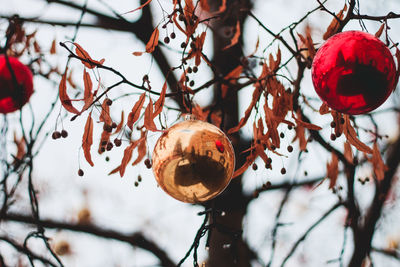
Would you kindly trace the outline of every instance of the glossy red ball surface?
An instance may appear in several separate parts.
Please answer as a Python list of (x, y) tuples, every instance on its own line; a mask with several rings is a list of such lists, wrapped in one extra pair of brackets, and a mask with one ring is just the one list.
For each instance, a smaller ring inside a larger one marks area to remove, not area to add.
[(383, 42), (374, 36), (368, 33), (357, 31), (347, 31), (349, 32), (338, 33), (327, 40), (319, 49), (314, 59), (312, 67), (312, 78), (315, 90), (321, 99), (326, 102), (328, 106), (337, 111), (344, 113), (353, 115), (366, 113), (375, 109), (381, 105), (389, 96), (396, 86), (396, 69), (393, 57), (390, 51)]
[(23, 64), (16, 58), (12, 57), (8, 57), (9, 62), (16, 79), (16, 84), (13, 80), (13, 77), (4, 55), (0, 55), (0, 113), (6, 114), (7, 113), (13, 112), (21, 108), (29, 99), (33, 92), (33, 77), (32, 73), (28, 67)]

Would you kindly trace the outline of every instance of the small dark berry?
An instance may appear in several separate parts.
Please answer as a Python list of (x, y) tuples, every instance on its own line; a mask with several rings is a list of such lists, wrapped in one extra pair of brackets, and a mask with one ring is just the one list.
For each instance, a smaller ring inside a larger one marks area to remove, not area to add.
[(336, 139), (336, 135), (335, 134), (331, 134), (330, 139), (333, 141), (337, 140)]
[(267, 181), (265, 185), (267, 187), (265, 188), (270, 188), (271, 186), (271, 182), (269, 181)]
[(61, 138), (61, 133), (59, 131), (55, 131), (54, 133), (56, 138), (57, 139)]
[(101, 146), (103, 146), (107, 145), (108, 141), (104, 140), (102, 141), (101, 142)]
[(68, 136), (68, 132), (66, 130), (62, 130), (61, 132), (61, 136), (64, 138), (66, 138)]
[(280, 138), (284, 138), (285, 136), (285, 134), (284, 133), (280, 133)]
[(178, 18), (180, 21), (184, 21), (185, 18), (183, 14), (180, 14)]
[(175, 31), (174, 33), (173, 31), (170, 35), (171, 39), (175, 39), (176, 37)]
[(105, 161), (109, 162), (108, 161), (111, 159), (107, 156), (106, 156)]
[(112, 150), (113, 146), (113, 143), (109, 142), (106, 147), (107, 152), (108, 151)]
[(284, 175), (286, 173), (286, 169), (284, 168), (281, 169), (281, 174)]
[(134, 184), (135, 186), (136, 188), (139, 184), (136, 180)]
[(190, 80), (189, 86), (193, 87), (195, 83), (193, 80), (191, 82)]
[(308, 176), (308, 172), (306, 171), (304, 171), (304, 176)]
[(290, 144), (287, 148), (288, 152), (292, 152), (293, 150), (293, 148)]
[(275, 151), (274, 150), (277, 148), (273, 145), (271, 145), (271, 150)]
[(198, 69), (198, 67), (196, 66), (193, 67), (193, 72), (196, 73), (197, 73)]
[(292, 130), (293, 127), (290, 125), (288, 125), (288, 129), (291, 130)]
[(111, 132), (112, 130), (112, 126), (107, 124), (104, 124), (103, 126), (103, 130), (107, 132)]
[(335, 128), (336, 126), (336, 124), (333, 120), (330, 124), (331, 129), (332, 128)]
[(186, 43), (184, 42), (183, 41), (180, 45), (181, 48), (185, 48), (186, 47)]
[(78, 175), (81, 176), (85, 175), (84, 174), (84, 171), (81, 169), (78, 170)]
[(52, 139), (55, 139), (53, 140), (57, 139), (57, 137), (56, 131), (52, 133)]
[(107, 99), (106, 102), (107, 105), (110, 106), (112, 105), (113, 101), (111, 99)]
[(341, 135), (340, 131), (339, 133), (338, 131), (336, 134), (336, 137), (340, 137)]
[(140, 182), (142, 181), (142, 177), (139, 175), (137, 179), (138, 179), (139, 183)]
[(144, 162), (144, 163), (148, 169), (150, 169), (152, 165), (150, 161), (150, 159), (146, 159)]
[(190, 67), (188, 67), (187, 70), (188, 73), (192, 73), (192, 68)]
[(114, 121), (111, 126), (113, 128), (117, 128), (117, 125)]
[(258, 168), (257, 164), (255, 163), (253, 163), (252, 168), (253, 170), (257, 170)]
[(142, 80), (144, 81), (148, 81), (149, 77), (147, 74), (143, 76)]
[(167, 45), (170, 41), (170, 38), (169, 37), (165, 37), (164, 40), (164, 41)]
[(101, 147), (100, 150), (100, 152), (105, 152), (105, 147)]
[(121, 139), (116, 138), (115, 140), (114, 138), (114, 143), (116, 147), (117, 147), (121, 146), (122, 142)]

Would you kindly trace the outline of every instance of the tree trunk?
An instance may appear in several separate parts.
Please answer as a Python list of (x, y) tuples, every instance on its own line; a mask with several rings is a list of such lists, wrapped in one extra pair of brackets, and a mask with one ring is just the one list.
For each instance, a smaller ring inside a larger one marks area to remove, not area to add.
[[(242, 224), (247, 208), (247, 203), (246, 198), (242, 190), (241, 178), (240, 177), (233, 180), (225, 192), (215, 199), (210, 203), (215, 209), (223, 211), (223, 215), (216, 214), (215, 221), (210, 221), (218, 226), (210, 232), (209, 243), (209, 257), (207, 265), (211, 267), (251, 266), (250, 262), (253, 257), (247, 245), (242, 238)], [(235, 0), (233, 1), (227, 1), (227, 8), (221, 19), (213, 22), (212, 27), (214, 34), (214, 54), (213, 63), (216, 68), (216, 72), (225, 75), (238, 66), (243, 55), (243, 53), (240, 45), (236, 45), (226, 50), (222, 50), (225, 46), (229, 44), (234, 34), (238, 19), (242, 28), (245, 17), (243, 10), (250, 9), (250, 0)], [(223, 128), (227, 130), (238, 124), (238, 96), (237, 92), (233, 90), (229, 91), (224, 101), (220, 101), (221, 97), (220, 88), (215, 88), (214, 101), (222, 112), (223, 116)], [(244, 147), (243, 142), (238, 134), (231, 136), (236, 151), (242, 151)], [(219, 1), (210, 0), (209, 2), (212, 9), (216, 10), (220, 5)], [(243, 156), (236, 153), (237, 164), (243, 163)], [(241, 45), (242, 40), (238, 40)]]

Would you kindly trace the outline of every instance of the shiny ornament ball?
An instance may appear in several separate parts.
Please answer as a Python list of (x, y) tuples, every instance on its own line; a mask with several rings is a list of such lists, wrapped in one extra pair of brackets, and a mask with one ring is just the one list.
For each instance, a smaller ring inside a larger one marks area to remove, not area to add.
[(373, 35), (364, 32), (356, 31), (347, 31), (335, 35), (328, 39), (318, 50), (313, 61), (312, 68), (312, 79), (315, 90), (319, 96), (328, 106), (337, 111), (348, 114), (354, 115), (367, 113), (379, 107), (389, 96), (396, 86), (396, 69), (393, 57), (386, 45)]
[[(23, 64), (16, 58), (12, 57), (8, 57), (8, 64), (4, 55), (0, 55), (0, 113), (4, 114), (13, 112), (21, 108), (25, 104), (27, 103), (33, 92), (33, 77), (32, 73), (28, 67)], [(11, 66), (12, 72), (9, 71)]]
[(161, 135), (155, 146), (152, 158), (154, 174), (158, 183), (163, 190), (171, 196), (178, 200), (189, 203), (199, 203), (212, 199), (222, 192), (228, 185), (232, 177), (235, 165), (235, 156), (233, 148), (227, 136), (217, 127), (209, 123), (197, 120), (187, 120), (174, 125)]

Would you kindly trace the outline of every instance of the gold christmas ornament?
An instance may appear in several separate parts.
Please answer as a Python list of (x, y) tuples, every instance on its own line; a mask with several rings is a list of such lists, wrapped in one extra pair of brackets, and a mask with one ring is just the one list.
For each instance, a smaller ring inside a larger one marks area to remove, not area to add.
[(217, 127), (209, 123), (197, 120), (187, 120), (176, 124), (171, 127), (160, 137), (155, 146), (152, 158), (153, 164), (153, 169), (157, 182), (164, 191), (176, 199), (184, 202), (193, 203), (203, 202), (214, 198), (226, 188), (232, 177), (235, 164), (235, 156), (233, 148), (227, 136)]

